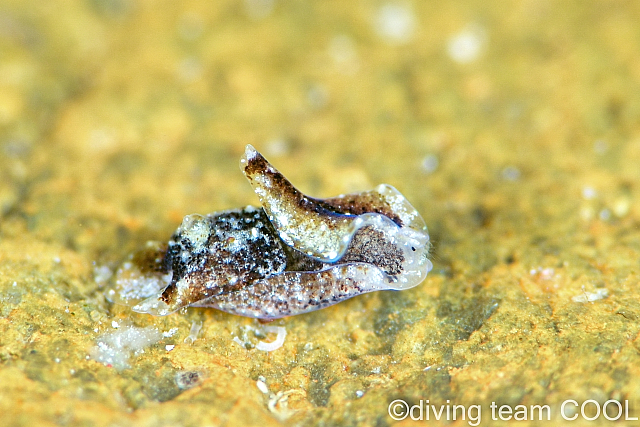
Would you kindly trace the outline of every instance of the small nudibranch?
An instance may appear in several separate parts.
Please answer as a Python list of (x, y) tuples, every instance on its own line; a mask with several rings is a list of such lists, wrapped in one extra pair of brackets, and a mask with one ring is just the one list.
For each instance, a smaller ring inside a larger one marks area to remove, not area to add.
[(412, 205), (393, 187), (383, 184), (374, 190), (327, 199), (315, 199), (301, 193), (259, 153), (248, 144), (239, 165), (260, 199), (262, 208), (249, 207), (205, 215), (187, 215), (166, 246), (151, 241), (145, 249), (131, 256), (118, 271), (115, 286), (107, 293), (111, 300), (132, 305), (134, 311), (164, 316), (186, 306), (211, 307), (234, 314), (263, 319), (273, 319), (317, 310), (363, 293), (379, 290), (402, 290), (414, 287), (424, 280), (432, 265), (428, 258), (430, 245), (426, 224)]

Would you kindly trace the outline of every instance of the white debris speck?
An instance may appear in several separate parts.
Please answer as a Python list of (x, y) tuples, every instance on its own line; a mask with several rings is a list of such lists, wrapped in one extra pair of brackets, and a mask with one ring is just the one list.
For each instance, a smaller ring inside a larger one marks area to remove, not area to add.
[(175, 328), (171, 328), (169, 331), (163, 332), (163, 337), (167, 338), (172, 336), (176, 333), (178, 332), (178, 328), (176, 326)]
[(199, 333), (203, 325), (202, 321), (199, 322), (193, 321), (190, 330), (189, 336), (184, 339), (184, 342), (187, 343), (191, 344), (192, 343), (196, 340)]
[(540, 278), (544, 280), (548, 280), (552, 279), (555, 275), (555, 269), (548, 267), (546, 268), (538, 267), (530, 270), (530, 275), (539, 275)]
[(167, 352), (172, 351), (175, 347), (175, 345), (166, 345), (165, 348)]
[(168, 286), (171, 281), (172, 275), (171, 273), (163, 275), (160, 278), (155, 275), (147, 276), (143, 275), (131, 262), (125, 262), (117, 271), (115, 280), (118, 289), (117, 293), (114, 289), (109, 289), (106, 294), (107, 298), (110, 302), (122, 303), (126, 304), (131, 303), (136, 303), (140, 300), (144, 300), (158, 295), (162, 290)]
[(630, 209), (630, 203), (629, 199), (625, 197), (622, 197), (615, 200), (612, 209), (614, 214), (618, 217), (622, 217), (628, 214), (628, 213)]
[[(272, 325), (261, 325), (255, 326), (249, 325), (245, 325), (242, 329), (240, 336), (234, 336), (233, 341), (245, 348), (250, 348), (254, 347), (259, 350), (268, 352), (273, 351), (281, 347), (284, 343), (287, 334), (285, 327)], [(276, 334), (276, 338), (274, 340), (269, 342), (261, 340), (256, 341), (256, 337), (260, 338), (264, 337), (268, 334)]]
[(270, 325), (263, 328), (265, 332), (270, 333), (276, 333), (277, 335), (275, 340), (271, 342), (259, 341), (256, 346), (258, 350), (270, 352), (275, 350), (279, 348), (284, 344), (287, 333), (285, 327), (277, 326), (270, 326)]
[(269, 397), (269, 401), (267, 405), (269, 411), (275, 415), (280, 421), (284, 421), (294, 414), (297, 411), (288, 408), (288, 399), (290, 395), (297, 394), (301, 395), (306, 397), (306, 393), (302, 390), (298, 389), (293, 389), (284, 392), (280, 391), (276, 394), (270, 393)]
[(99, 285), (105, 284), (111, 278), (113, 274), (112, 270), (106, 266), (96, 266), (93, 271), (95, 283)]
[(119, 141), (118, 133), (115, 129), (111, 128), (95, 128), (91, 130), (88, 141), (88, 147), (91, 151), (98, 152), (105, 152), (114, 147), (118, 145)]
[(611, 212), (609, 209), (605, 208), (599, 212), (599, 218), (603, 221), (607, 221), (611, 219)]
[(413, 37), (416, 26), (416, 16), (408, 5), (392, 3), (388, 3), (381, 6), (377, 12), (375, 20), (375, 30), (386, 42), (393, 44), (403, 44), (408, 42)]
[(540, 271), (541, 275), (541, 278), (548, 280), (552, 278), (555, 274), (555, 270), (552, 268), (545, 268)]
[(582, 190), (582, 195), (585, 200), (591, 200), (597, 197), (597, 192), (593, 187), (589, 186), (585, 186)]
[(120, 325), (119, 324), (117, 321), (113, 320), (111, 324), (114, 329), (118, 329)]
[(264, 380), (260, 379), (256, 382), (256, 384), (257, 388), (264, 394), (269, 394), (269, 390), (267, 385)]
[(439, 165), (439, 161), (437, 156), (433, 154), (428, 154), (430, 155), (425, 156), (422, 161), (421, 164), (421, 168), (423, 172), (427, 173), (431, 173), (435, 172)]
[(92, 348), (90, 352), (90, 356), (97, 361), (105, 365), (114, 367), (119, 370), (129, 368), (129, 359), (132, 353), (136, 355), (143, 353), (145, 348), (156, 343), (162, 338), (162, 334), (154, 327), (149, 327), (143, 328), (132, 326), (123, 326), (112, 332), (103, 335), (98, 338), (97, 345)]
[(447, 51), (451, 59), (459, 63), (468, 63), (472, 62), (478, 58), (484, 49), (487, 37), (483, 28), (477, 25), (470, 25), (451, 37), (448, 42)]
[(603, 299), (609, 296), (609, 291), (605, 288), (600, 288), (593, 292), (588, 292), (583, 290), (581, 294), (576, 296), (572, 297), (572, 301), (581, 303), (592, 302)]
[(253, 239), (256, 239), (259, 235), (258, 229), (254, 227), (254, 228), (251, 229), (251, 235)]
[(519, 169), (517, 167), (513, 166), (507, 166), (502, 170), (501, 174), (503, 178), (504, 179), (508, 181), (516, 181), (520, 179), (521, 173)]

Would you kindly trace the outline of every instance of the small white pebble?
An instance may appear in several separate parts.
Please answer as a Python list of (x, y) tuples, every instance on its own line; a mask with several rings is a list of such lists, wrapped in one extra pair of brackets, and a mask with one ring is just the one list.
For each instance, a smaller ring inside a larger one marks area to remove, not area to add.
[(357, 390), (355, 393), (357, 398), (361, 398), (364, 394), (364, 391), (360, 390)]
[(256, 385), (260, 391), (264, 394), (268, 394), (269, 392), (269, 391), (268, 387), (264, 381), (259, 379), (256, 383)]
[(120, 326), (119, 323), (117, 321), (113, 320), (111, 324), (114, 329), (120, 328), (118, 327)]
[(175, 347), (175, 345), (166, 345), (165, 348), (167, 352), (172, 351)]

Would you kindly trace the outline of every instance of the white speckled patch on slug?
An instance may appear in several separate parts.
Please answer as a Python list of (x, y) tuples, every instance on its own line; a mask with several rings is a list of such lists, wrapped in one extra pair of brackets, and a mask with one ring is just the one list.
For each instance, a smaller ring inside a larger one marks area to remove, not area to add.
[[(273, 319), (313, 311), (366, 292), (388, 289), (402, 290), (417, 286), (432, 268), (428, 256), (430, 243), (426, 227), (420, 215), (396, 189), (384, 184), (371, 191), (325, 199), (315, 199), (302, 194), (259, 153), (248, 144), (240, 164), (242, 171), (251, 183), (263, 206), (225, 211), (204, 216), (195, 214), (186, 216), (166, 246), (156, 244), (133, 256), (117, 273), (116, 287), (109, 292), (113, 300), (129, 302), (135, 311), (163, 316), (186, 306), (212, 307), (231, 313), (263, 319)], [(140, 284), (145, 290), (135, 291)]]

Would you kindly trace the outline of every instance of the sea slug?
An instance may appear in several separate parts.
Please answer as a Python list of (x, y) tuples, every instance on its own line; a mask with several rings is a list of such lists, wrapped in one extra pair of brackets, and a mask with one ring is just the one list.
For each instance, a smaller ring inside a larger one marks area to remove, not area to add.
[(380, 290), (400, 290), (412, 288), (422, 282), (432, 267), (428, 258), (430, 245), (426, 224), (413, 206), (393, 187), (383, 184), (373, 190), (326, 199), (311, 198), (300, 192), (258, 152), (248, 144), (239, 165), (260, 199), (262, 207), (248, 207), (204, 215), (194, 214), (186, 216), (167, 244), (150, 242), (145, 249), (131, 256), (117, 272), (114, 287), (107, 293), (111, 300), (132, 305), (134, 311), (164, 316), (186, 306), (211, 307), (234, 314), (268, 320), (304, 313), (323, 308), (363, 293)]

